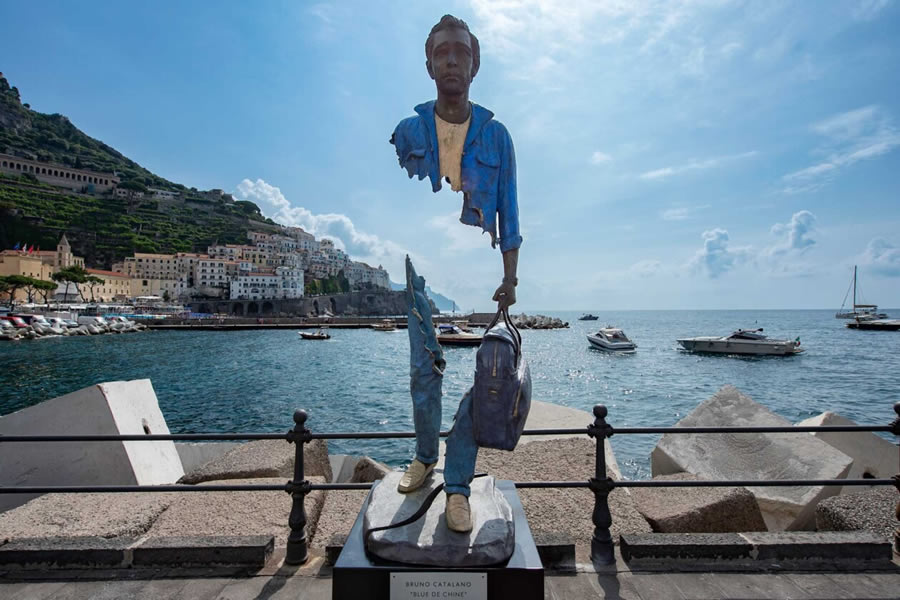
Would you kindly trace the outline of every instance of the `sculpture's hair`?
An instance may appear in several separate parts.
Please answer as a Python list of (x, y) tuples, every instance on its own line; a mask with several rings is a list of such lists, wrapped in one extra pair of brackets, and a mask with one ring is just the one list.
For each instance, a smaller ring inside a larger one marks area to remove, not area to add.
[(480, 48), (478, 38), (470, 31), (466, 22), (449, 14), (445, 14), (440, 20), (431, 30), (426, 40), (425, 46), (426, 60), (430, 61), (431, 54), (433, 50), (433, 37), (436, 32), (455, 28), (465, 30), (470, 35), (473, 58), (472, 72), (473, 76), (478, 71), (480, 64)]

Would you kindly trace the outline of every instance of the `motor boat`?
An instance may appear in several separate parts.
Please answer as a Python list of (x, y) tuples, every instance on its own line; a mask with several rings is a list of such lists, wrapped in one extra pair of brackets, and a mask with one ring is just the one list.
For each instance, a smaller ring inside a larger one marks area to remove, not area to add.
[(320, 328), (313, 333), (307, 332), (299, 332), (300, 338), (307, 340), (326, 340), (331, 338), (330, 334), (329, 334), (325, 328)]
[(383, 319), (381, 322), (373, 324), (372, 328), (379, 331), (396, 331), (396, 326), (392, 319)]
[(469, 346), (479, 346), (484, 336), (470, 331), (465, 331), (455, 324), (439, 324), (437, 338), (439, 344), (444, 345)]
[(773, 355), (784, 356), (798, 354), (804, 351), (800, 346), (799, 336), (796, 340), (780, 340), (770, 339), (762, 333), (763, 328), (751, 330), (739, 329), (726, 336), (718, 337), (699, 337), (680, 339), (676, 341), (686, 350), (694, 352), (748, 355)]
[(578, 320), (589, 321), (597, 320), (600, 318), (599, 317), (590, 313), (586, 313), (581, 316)]
[(586, 336), (592, 348), (595, 348), (606, 351), (612, 351), (622, 353), (634, 353), (638, 346), (626, 336), (622, 329), (613, 327), (609, 325), (592, 334)]

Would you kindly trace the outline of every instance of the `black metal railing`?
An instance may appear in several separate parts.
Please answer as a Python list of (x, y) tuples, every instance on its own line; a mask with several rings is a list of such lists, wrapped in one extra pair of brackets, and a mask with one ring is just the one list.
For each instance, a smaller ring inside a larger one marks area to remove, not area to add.
[[(614, 545), (611, 534), (612, 517), (608, 501), (609, 494), (617, 487), (736, 487), (853, 486), (896, 485), (900, 491), (900, 474), (890, 479), (865, 478), (861, 479), (729, 480), (638, 480), (614, 480), (607, 475), (605, 441), (614, 435), (651, 434), (794, 433), (833, 432), (888, 432), (900, 437), (900, 402), (892, 405), (896, 416), (889, 425), (713, 427), (631, 427), (615, 428), (606, 421), (609, 412), (604, 404), (593, 407), (594, 421), (584, 428), (529, 429), (522, 433), (527, 436), (554, 435), (586, 435), (596, 440), (594, 476), (585, 481), (550, 481), (514, 482), (516, 488), (588, 488), (593, 492), (595, 501), (592, 513), (593, 532), (591, 546), (592, 561), (596, 564), (614, 563)], [(320, 490), (369, 490), (373, 483), (336, 483), (314, 484), (306, 479), (304, 464), (304, 445), (314, 440), (359, 439), (390, 439), (415, 438), (414, 432), (336, 432), (314, 433), (306, 427), (308, 416), (305, 410), (296, 410), (293, 416), (295, 426), (286, 433), (228, 433), (99, 435), (0, 435), (0, 442), (184, 441), (221, 441), (283, 439), (295, 445), (294, 477), (284, 484), (222, 484), (198, 486), (185, 484), (161, 485), (11, 486), (0, 486), (0, 494), (85, 493), (259, 491), (287, 491), (292, 497), (285, 563), (292, 565), (304, 564), (308, 559), (305, 500), (307, 494)], [(450, 432), (441, 432), (440, 437), (446, 437)]]

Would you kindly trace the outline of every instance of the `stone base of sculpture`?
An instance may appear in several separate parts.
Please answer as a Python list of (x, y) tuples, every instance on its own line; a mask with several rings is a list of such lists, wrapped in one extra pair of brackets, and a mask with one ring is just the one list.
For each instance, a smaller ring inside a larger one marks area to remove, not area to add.
[[(463, 534), (447, 531), (444, 516), (445, 494), (440, 492), (426, 515), (407, 526), (370, 534), (377, 539), (368, 545), (386, 553), (391, 545), (396, 546), (396, 558), (388, 559), (365, 551), (364, 529), (399, 521), (415, 512), (422, 500), (441, 480), (437, 470), (421, 489), (409, 494), (400, 494), (395, 490), (400, 474), (391, 474), (373, 488), (363, 505), (333, 570), (332, 598), (336, 600), (355, 598), (432, 597), (397, 595), (398, 581), (410, 589), (440, 591), (441, 586), (471, 584), (467, 598), (516, 598), (520, 600), (543, 599), (544, 571), (520, 501), (513, 482), (485, 477), (473, 479), (470, 499), (474, 523), (473, 532)], [(478, 565), (473, 562), (476, 556), (493, 561), (504, 553), (508, 538), (510, 546), (506, 559), (499, 563)], [(499, 518), (505, 513), (509, 515), (509, 520)]]
[[(503, 564), (512, 555), (515, 543), (515, 531), (511, 507), (502, 493), (496, 488), (494, 477), (485, 476), (473, 479), (469, 501), (472, 513), (473, 529), (467, 533), (454, 532), (447, 527), (445, 515), (446, 493), (440, 492), (424, 516), (405, 526), (372, 532), (366, 542), (368, 552), (382, 559), (408, 564), (463, 567)], [(444, 481), (440, 472), (433, 473), (419, 489), (407, 494), (399, 493), (396, 487), (403, 473), (395, 472), (386, 476), (372, 491), (368, 508), (364, 516), (364, 531), (400, 522), (415, 513), (433, 490)]]

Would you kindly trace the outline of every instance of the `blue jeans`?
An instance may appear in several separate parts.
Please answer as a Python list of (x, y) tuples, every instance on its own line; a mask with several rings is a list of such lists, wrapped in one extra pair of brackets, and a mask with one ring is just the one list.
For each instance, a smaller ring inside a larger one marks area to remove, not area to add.
[[(439, 451), (439, 435), (442, 412), (441, 404), (443, 372), (445, 365), (441, 348), (437, 341), (431, 316), (431, 309), (424, 291), (424, 279), (416, 274), (411, 261), (406, 257), (407, 278), (408, 331), (410, 342), (410, 388), (413, 404), (414, 423), (416, 435), (416, 459), (425, 464), (437, 463)], [(447, 440), (444, 475), (446, 493), (469, 495), (478, 449), (474, 439), (471, 405), (471, 388), (461, 400), (455, 419), (454, 425)]]

